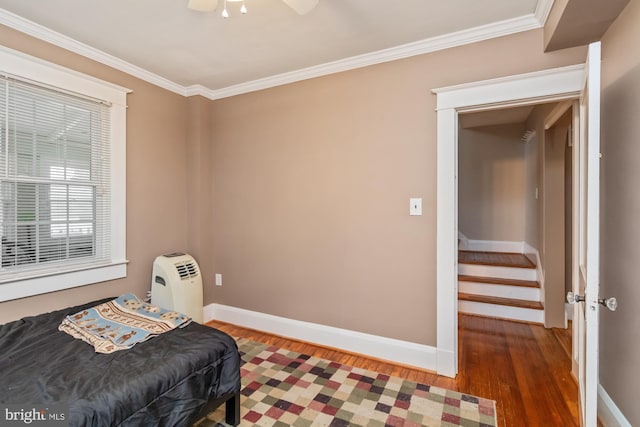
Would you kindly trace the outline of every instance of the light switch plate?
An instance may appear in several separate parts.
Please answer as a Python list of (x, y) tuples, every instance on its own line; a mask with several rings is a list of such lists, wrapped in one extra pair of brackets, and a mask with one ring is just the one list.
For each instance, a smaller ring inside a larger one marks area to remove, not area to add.
[(410, 198), (410, 215), (413, 216), (418, 216), (422, 215), (422, 198)]

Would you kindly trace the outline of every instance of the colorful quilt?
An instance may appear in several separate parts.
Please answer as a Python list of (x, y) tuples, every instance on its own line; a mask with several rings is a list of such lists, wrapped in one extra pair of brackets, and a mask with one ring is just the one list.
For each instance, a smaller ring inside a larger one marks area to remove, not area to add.
[(188, 316), (172, 311), (163, 309), (139, 300), (134, 294), (125, 294), (115, 299), (65, 317), (58, 329), (76, 338), (91, 344), (97, 353), (112, 353), (116, 351), (128, 349), (139, 343), (176, 328), (185, 326), (192, 321)]

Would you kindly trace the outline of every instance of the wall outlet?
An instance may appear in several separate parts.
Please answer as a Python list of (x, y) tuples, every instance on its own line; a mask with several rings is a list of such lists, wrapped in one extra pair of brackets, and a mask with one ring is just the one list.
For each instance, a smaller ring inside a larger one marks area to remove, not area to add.
[(215, 285), (218, 286), (222, 286), (222, 274), (215, 274)]

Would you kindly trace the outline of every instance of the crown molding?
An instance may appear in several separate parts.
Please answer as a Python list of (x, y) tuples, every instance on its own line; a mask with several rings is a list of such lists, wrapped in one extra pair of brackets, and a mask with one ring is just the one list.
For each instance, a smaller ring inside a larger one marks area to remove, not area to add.
[(209, 90), (204, 96), (214, 100), (278, 86), (317, 77), (410, 57), (486, 40), (529, 30), (541, 28), (540, 22), (534, 14), (524, 16), (472, 28), (394, 47), (302, 69), (276, 75), (216, 90)]
[(198, 84), (197, 84), (189, 86), (183, 88), (183, 95), (187, 97), (199, 95), (212, 99), (214, 99), (207, 95), (211, 90), (202, 85)]
[(538, 0), (536, 8), (534, 15), (540, 24), (541, 28), (545, 25), (552, 8), (555, 0)]
[(4, 25), (44, 41), (91, 59), (141, 79), (150, 83), (181, 95), (185, 96), (185, 88), (178, 84), (107, 53), (78, 41), (41, 25), (28, 20), (4, 9), (0, 8), (0, 24)]
[(310, 67), (255, 80), (219, 89), (210, 89), (198, 84), (186, 87), (97, 49), (5, 10), (0, 8), (0, 23), (44, 41), (81, 55), (183, 96), (200, 95), (212, 100), (220, 99), (341, 72), (460, 46), (542, 27), (554, 0), (539, 0), (535, 13), (522, 16), (398, 46)]

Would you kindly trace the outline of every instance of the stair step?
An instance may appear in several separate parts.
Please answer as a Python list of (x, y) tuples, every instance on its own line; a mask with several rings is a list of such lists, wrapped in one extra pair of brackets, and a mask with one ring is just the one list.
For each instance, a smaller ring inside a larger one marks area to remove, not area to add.
[(458, 280), (467, 282), (482, 283), (502, 285), (515, 286), (535, 288), (540, 288), (540, 284), (536, 281), (526, 280), (521, 280), (501, 278), (491, 277), (485, 277), (465, 275), (458, 275)]
[(498, 278), (516, 280), (533, 281), (537, 280), (537, 269), (511, 267), (488, 265), (458, 263), (458, 274), (463, 276), (486, 277)]
[(544, 324), (544, 308), (540, 300), (541, 287), (537, 280), (537, 271), (535, 263), (525, 255), (521, 253), (501, 252), (471, 251), (460, 250), (458, 258), (458, 312), (490, 317)]
[(458, 253), (458, 260), (459, 264), (474, 264), (494, 266), (509, 267), (532, 269), (536, 269), (536, 264), (529, 259), (526, 255), (520, 253), (500, 252), (492, 252), (472, 251), (460, 250)]
[(486, 283), (481, 283), (470, 281), (458, 281), (458, 292), (461, 293), (475, 295), (491, 296), (512, 299), (535, 301), (540, 301), (541, 297), (541, 289), (536, 287), (513, 286), (500, 284)]
[(463, 313), (478, 316), (531, 323), (540, 324), (544, 324), (544, 311), (540, 310), (502, 305), (486, 304), (472, 301), (458, 300), (458, 307), (459, 313)]
[(542, 304), (538, 301), (532, 301), (499, 297), (458, 293), (458, 299), (461, 300), (488, 304), (501, 305), (536, 310), (543, 310), (544, 308)]

